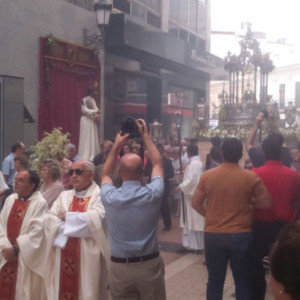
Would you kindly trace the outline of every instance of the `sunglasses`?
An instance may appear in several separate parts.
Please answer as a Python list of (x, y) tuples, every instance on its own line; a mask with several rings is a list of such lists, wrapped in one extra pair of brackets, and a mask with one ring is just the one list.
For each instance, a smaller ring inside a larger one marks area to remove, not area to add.
[(73, 174), (74, 173), (79, 176), (83, 174), (84, 170), (80, 169), (70, 169), (72, 170), (68, 170), (70, 171), (68, 172), (71, 177)]

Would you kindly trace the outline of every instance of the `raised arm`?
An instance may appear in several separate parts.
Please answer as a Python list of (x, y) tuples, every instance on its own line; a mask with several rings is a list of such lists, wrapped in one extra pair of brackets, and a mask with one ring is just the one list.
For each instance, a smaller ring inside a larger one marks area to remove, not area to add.
[(154, 144), (149, 134), (148, 133), (146, 122), (142, 119), (137, 119), (139, 120), (135, 120), (137, 126), (142, 137), (145, 147), (145, 148), (148, 152), (148, 156), (153, 166), (151, 177), (152, 178), (155, 176), (159, 176), (163, 178), (164, 176), (162, 162), (160, 154), (158, 150)]
[(245, 147), (247, 151), (248, 152), (250, 148), (254, 147), (254, 142), (256, 135), (257, 131), (260, 126), (261, 125), (264, 114), (263, 112), (260, 112), (257, 116), (253, 126), (250, 131), (249, 135), (245, 143)]
[(130, 134), (125, 134), (123, 137), (119, 132), (117, 135), (111, 151), (110, 152), (103, 167), (101, 179), (101, 184), (106, 183), (112, 184), (113, 182), (112, 178), (116, 162), (116, 159), (119, 152), (122, 144), (128, 139), (129, 135)]

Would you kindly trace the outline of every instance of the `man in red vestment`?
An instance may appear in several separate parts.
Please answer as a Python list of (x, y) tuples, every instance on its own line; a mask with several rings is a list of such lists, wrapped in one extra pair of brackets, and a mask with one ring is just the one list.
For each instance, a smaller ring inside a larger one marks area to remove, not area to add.
[[(9, 196), (6, 201), (0, 216), (0, 299), (13, 300), (36, 300), (45, 299), (45, 290), (42, 283), (42, 278), (30, 271), (25, 264), (22, 256), (24, 247), (19, 245), (19, 240), (26, 241), (27, 246), (32, 243), (36, 232), (36, 228), (34, 220), (42, 216), (47, 212), (48, 208), (47, 203), (42, 196), (37, 190), (40, 181), (38, 176), (35, 172), (25, 170), (19, 172), (15, 179), (15, 193)], [(24, 245), (21, 241), (20, 245)]]

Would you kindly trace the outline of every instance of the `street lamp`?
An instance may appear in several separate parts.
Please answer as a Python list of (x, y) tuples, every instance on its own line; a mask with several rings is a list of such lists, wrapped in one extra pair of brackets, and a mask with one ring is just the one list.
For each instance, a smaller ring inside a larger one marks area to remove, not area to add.
[(112, 4), (107, 3), (105, 0), (100, 0), (94, 4), (94, 10), (96, 14), (97, 25), (99, 30), (99, 32), (89, 36), (87, 29), (83, 29), (83, 44), (87, 46), (94, 45), (99, 58), (101, 64), (100, 71), (100, 126), (99, 130), (101, 143), (104, 139), (104, 127), (105, 105), (105, 43), (106, 33), (112, 9)]

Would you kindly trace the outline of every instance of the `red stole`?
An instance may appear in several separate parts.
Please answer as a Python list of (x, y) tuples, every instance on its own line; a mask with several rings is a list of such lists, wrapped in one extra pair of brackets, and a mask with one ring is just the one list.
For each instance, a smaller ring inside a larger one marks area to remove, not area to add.
[[(2, 268), (0, 274), (0, 300), (14, 300), (15, 296), (16, 283), (17, 279), (18, 263), (18, 258), (10, 262), (6, 262), (6, 263)], [(21, 227), (29, 205), (31, 201), (21, 201), (16, 199), (13, 205), (7, 221), (7, 236), (9, 240), (12, 245), (17, 245), (16, 240), (19, 235)]]
[[(80, 238), (70, 238), (69, 236), (65, 249), (61, 250), (60, 278), (59, 295), (59, 300), (79, 300), (79, 285), (80, 263)], [(86, 212), (90, 197), (84, 198), (77, 198), (75, 195), (68, 211), (73, 212)]]

